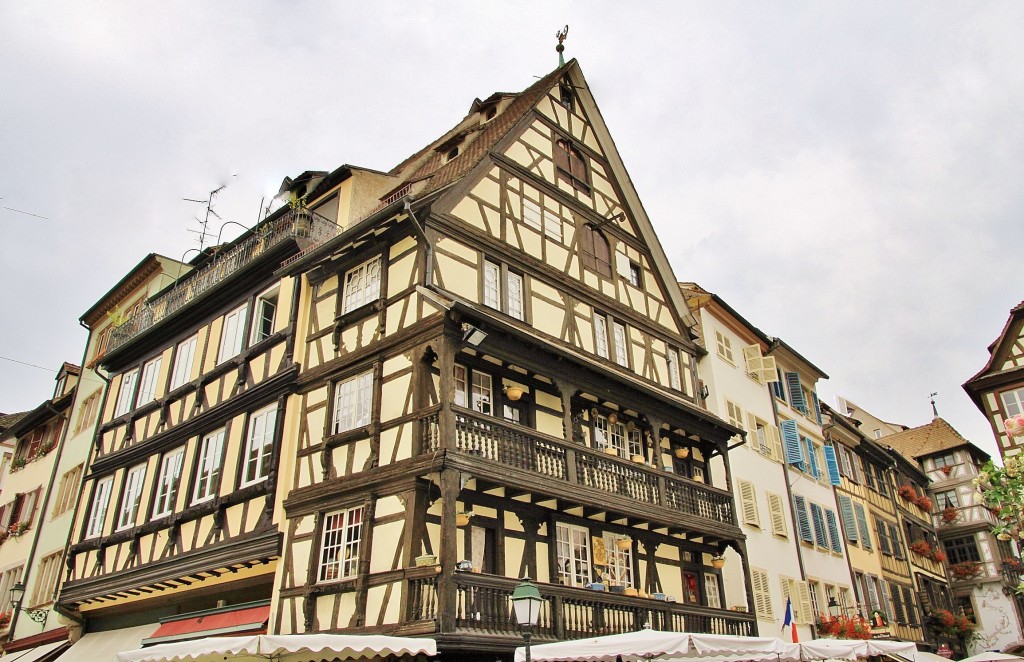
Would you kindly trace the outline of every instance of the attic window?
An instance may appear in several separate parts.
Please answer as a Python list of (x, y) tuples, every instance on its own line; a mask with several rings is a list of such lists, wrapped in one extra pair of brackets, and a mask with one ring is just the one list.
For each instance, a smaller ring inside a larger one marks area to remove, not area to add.
[(497, 113), (497, 106), (492, 106), (486, 110), (484, 122), (489, 121), (495, 117)]
[(560, 139), (555, 142), (554, 157), (557, 173), (560, 178), (573, 186), (576, 190), (589, 194), (590, 188), (588, 181), (588, 167), (586, 158), (579, 149), (567, 140)]
[(564, 83), (559, 86), (560, 98), (560, 102), (562, 106), (571, 111), (574, 111), (574, 95), (571, 86), (565, 83)]
[(455, 146), (448, 150), (446, 154), (446, 162), (450, 161), (457, 157), (459, 153), (459, 147)]

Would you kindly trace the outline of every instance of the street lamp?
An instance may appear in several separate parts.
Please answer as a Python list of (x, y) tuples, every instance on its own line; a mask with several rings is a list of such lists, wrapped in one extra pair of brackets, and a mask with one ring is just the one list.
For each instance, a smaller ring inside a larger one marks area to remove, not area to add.
[(10, 605), (13, 612), (23, 611), (28, 615), (30, 619), (39, 624), (45, 624), (47, 616), (47, 610), (31, 609), (22, 609), (22, 605), (25, 589), (23, 582), (19, 581), (10, 589), (9, 594)]
[(524, 577), (514, 590), (510, 598), (516, 620), (522, 629), (525, 646), (525, 662), (531, 662), (530, 644), (531, 634), (531, 628), (537, 624), (541, 607), (545, 602), (541, 596), (538, 588), (531, 582), (529, 577)]
[(838, 618), (842, 609), (836, 598), (833, 596), (829, 598), (827, 607), (831, 616), (834, 618)]

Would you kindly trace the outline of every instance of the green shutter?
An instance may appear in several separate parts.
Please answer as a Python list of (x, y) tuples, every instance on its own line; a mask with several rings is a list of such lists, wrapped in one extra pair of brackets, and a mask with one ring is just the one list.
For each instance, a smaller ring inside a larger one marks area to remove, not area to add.
[(802, 541), (813, 544), (813, 536), (807, 510), (807, 505), (805, 497), (798, 495), (794, 497), (794, 508), (796, 516), (798, 532)]
[(804, 413), (808, 412), (807, 404), (804, 398), (800, 378), (798, 372), (786, 372), (785, 377), (789, 392), (790, 398), (790, 403), (793, 408)]
[(847, 540), (851, 542), (858, 542), (859, 538), (857, 525), (854, 513), (853, 504), (851, 498), (840, 494), (838, 498), (843, 525)]
[(872, 545), (871, 538), (863, 505), (858, 503), (854, 505), (856, 518), (862, 544), (865, 549), (871, 549)]
[(835, 511), (829, 509), (825, 509), (825, 513), (830, 541), (833, 551), (840, 553), (842, 553), (842, 547), (841, 540), (838, 529), (837, 519)]
[(801, 447), (801, 441), (797, 429), (796, 421), (790, 420), (780, 422), (780, 427), (785, 445), (787, 463), (795, 466), (801, 471), (805, 470), (805, 464)]

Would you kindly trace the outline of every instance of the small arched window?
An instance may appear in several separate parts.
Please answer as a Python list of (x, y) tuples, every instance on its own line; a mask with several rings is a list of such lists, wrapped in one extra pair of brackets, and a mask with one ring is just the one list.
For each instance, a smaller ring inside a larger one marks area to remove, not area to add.
[(580, 150), (569, 141), (564, 139), (558, 139), (555, 145), (554, 154), (557, 173), (560, 179), (572, 184), (574, 188), (585, 193), (589, 193), (588, 172), (587, 160)]

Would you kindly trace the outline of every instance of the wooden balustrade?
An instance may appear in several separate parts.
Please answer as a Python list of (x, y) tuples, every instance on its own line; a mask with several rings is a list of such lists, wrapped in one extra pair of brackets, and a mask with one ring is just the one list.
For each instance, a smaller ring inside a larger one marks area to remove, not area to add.
[[(558, 640), (635, 631), (648, 624), (655, 629), (682, 632), (695, 632), (749, 636), (754, 634), (753, 618), (745, 613), (608, 593), (558, 585), (537, 583), (545, 602), (533, 634), (540, 640)], [(519, 629), (515, 622), (509, 599), (517, 583), (516, 579), (473, 573), (455, 573), (456, 593), (456, 628), (481, 634), (518, 635)]]
[[(454, 406), (455, 436), (450, 448), (492, 461), (502, 465), (566, 482), (719, 522), (735, 524), (732, 494), (728, 492), (641, 465), (579, 445), (548, 436), (528, 428), (507, 424), (497, 419)], [(428, 453), (443, 447), (439, 429), (439, 414), (435, 411), (421, 418), (423, 450)]]

